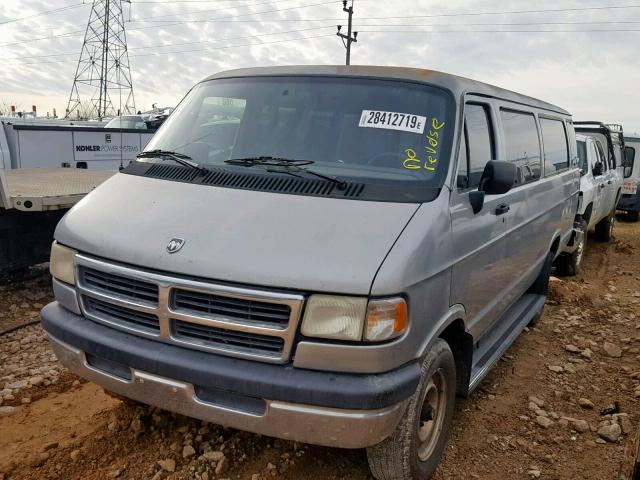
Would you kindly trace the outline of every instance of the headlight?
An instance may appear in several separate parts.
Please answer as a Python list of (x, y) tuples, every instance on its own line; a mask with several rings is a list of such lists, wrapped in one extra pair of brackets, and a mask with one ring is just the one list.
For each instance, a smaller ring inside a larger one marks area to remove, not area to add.
[(68, 284), (75, 284), (75, 273), (74, 256), (78, 253), (74, 250), (61, 245), (54, 241), (51, 248), (50, 265), (50, 272), (53, 277)]
[(367, 305), (367, 298), (326, 295), (312, 295), (308, 301), (301, 329), (302, 334), (306, 336), (333, 339), (357, 341), (361, 340)]
[(302, 324), (301, 332), (304, 336), (340, 340), (377, 342), (394, 338), (405, 332), (408, 325), (407, 303), (401, 298), (374, 300), (368, 302), (366, 298), (328, 295), (312, 295), (308, 301)]

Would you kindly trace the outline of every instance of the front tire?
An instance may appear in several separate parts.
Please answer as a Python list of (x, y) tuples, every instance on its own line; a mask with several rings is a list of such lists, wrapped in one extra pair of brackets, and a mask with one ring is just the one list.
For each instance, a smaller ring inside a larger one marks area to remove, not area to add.
[(378, 480), (428, 480), (434, 475), (445, 447), (452, 421), (455, 402), (456, 380), (456, 370), (454, 358), (451, 349), (444, 340), (438, 339), (424, 359), (421, 368), (421, 377), (417, 390), (409, 401), (405, 413), (393, 434), (382, 442), (367, 449), (367, 456), (372, 475)]
[(612, 239), (613, 235), (613, 231), (615, 222), (615, 209), (611, 213), (604, 218), (596, 225), (595, 230), (596, 237), (598, 241), (604, 242), (608, 242)]

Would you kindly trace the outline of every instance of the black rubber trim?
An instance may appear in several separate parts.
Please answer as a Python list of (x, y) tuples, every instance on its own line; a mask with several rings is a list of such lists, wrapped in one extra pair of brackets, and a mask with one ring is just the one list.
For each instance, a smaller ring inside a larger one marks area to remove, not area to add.
[(415, 392), (419, 381), (420, 369), (417, 363), (411, 363), (391, 372), (379, 374), (348, 374), (299, 369), (289, 365), (276, 365), (218, 355), (174, 346), (132, 335), (98, 324), (64, 309), (55, 301), (44, 308), (41, 315), (43, 328), (51, 335), (73, 347), (106, 360), (128, 365), (139, 370), (191, 383), (202, 388), (214, 388), (252, 397), (333, 408), (368, 410), (387, 407), (405, 400)]
[(192, 168), (176, 165), (134, 160), (119, 173), (169, 181), (214, 187), (279, 193), (291, 195), (337, 198), (345, 200), (408, 203), (420, 203), (431, 202), (439, 196), (441, 188), (426, 186), (420, 182), (411, 181), (407, 182), (377, 183), (369, 182), (347, 182), (347, 188), (343, 191), (328, 181), (302, 178), (296, 179), (285, 173), (266, 172), (259, 169), (248, 171), (246, 167), (228, 166), (228, 167), (204, 165), (206, 173), (198, 173)]
[(155, 133), (158, 129), (143, 129), (121, 128), (110, 128), (106, 129), (103, 127), (94, 127), (79, 125), (52, 125), (30, 124), (22, 124), (7, 122), (15, 130), (53, 131), (93, 132), (97, 132), (110, 134), (119, 133)]

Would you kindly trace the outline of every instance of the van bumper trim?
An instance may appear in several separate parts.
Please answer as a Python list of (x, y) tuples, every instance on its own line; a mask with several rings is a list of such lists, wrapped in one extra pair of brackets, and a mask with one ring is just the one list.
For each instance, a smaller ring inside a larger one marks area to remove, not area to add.
[(199, 398), (193, 384), (130, 368), (130, 379), (122, 378), (90, 365), (84, 352), (65, 343), (49, 334), (51, 345), (59, 361), (76, 374), (114, 393), (170, 411), (229, 427), (284, 439), (333, 447), (350, 448), (362, 448), (379, 443), (392, 433), (403, 415), (408, 399), (386, 408), (370, 410), (339, 409), (277, 401), (265, 400), (265, 410), (259, 414), (210, 403)]

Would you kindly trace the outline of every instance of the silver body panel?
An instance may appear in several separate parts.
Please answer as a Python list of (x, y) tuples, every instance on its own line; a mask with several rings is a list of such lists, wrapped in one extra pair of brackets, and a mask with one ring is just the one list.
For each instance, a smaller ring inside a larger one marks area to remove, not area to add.
[[(68, 213), (58, 226), (55, 237), (59, 242), (91, 255), (134, 266), (206, 279), (240, 284), (308, 291), (340, 292), (345, 294), (368, 295), (375, 272), (402, 230), (418, 207), (412, 204), (350, 201), (201, 186), (121, 174), (116, 174)], [(173, 237), (185, 238), (185, 243), (179, 253), (171, 255), (165, 249)]]

